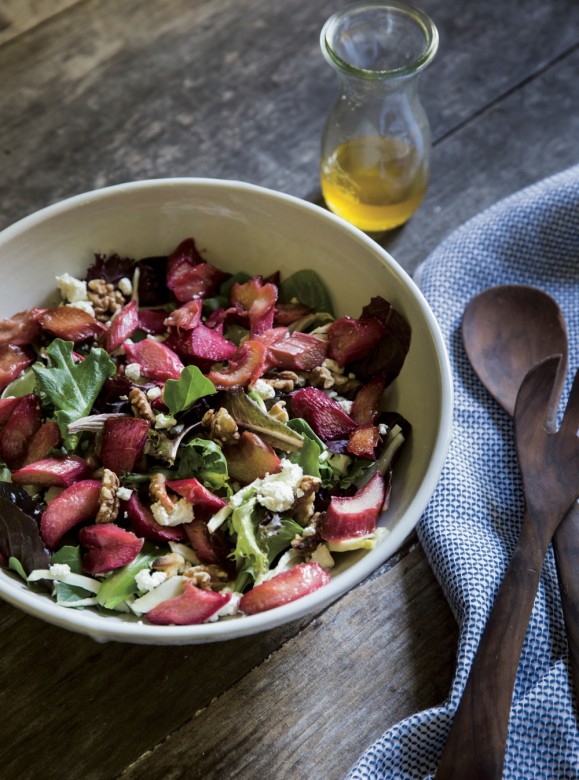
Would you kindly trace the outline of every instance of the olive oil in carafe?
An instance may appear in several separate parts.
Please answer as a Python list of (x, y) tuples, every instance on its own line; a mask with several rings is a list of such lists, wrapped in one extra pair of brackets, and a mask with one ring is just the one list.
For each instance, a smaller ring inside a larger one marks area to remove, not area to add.
[(367, 136), (353, 139), (338, 146), (321, 164), (321, 187), (326, 204), (331, 211), (363, 230), (371, 232), (377, 232), (392, 229), (405, 223), (418, 207), (426, 191), (428, 176), (425, 164), (416, 148), (399, 139), (376, 136)]

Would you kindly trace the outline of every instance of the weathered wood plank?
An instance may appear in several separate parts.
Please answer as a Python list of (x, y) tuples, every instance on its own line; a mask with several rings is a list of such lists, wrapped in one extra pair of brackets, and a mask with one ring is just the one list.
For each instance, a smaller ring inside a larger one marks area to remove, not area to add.
[[(147, 177), (197, 175), (244, 179), (302, 196), (312, 195), (318, 188), (319, 138), (325, 115), (336, 93), (336, 78), (319, 53), (318, 36), (324, 19), (348, 0), (303, 3), (299, 0), (244, 0), (243, 5), (229, 0), (187, 2), (176, 0), (145, 4), (132, 0), (87, 0), (36, 29), (25, 43), (18, 40), (0, 48), (0, 68), (6, 88), (0, 92), (0, 146), (3, 156), (0, 226), (63, 197), (107, 184)], [(423, 4), (436, 20), (442, 33), (439, 57), (423, 77), (422, 92), (436, 138), (440, 139), (578, 42), (579, 5), (562, 0), (493, 4), (425, 0)], [(510, 178), (514, 190), (519, 186), (520, 173), (514, 169)]]
[(69, 8), (81, 0), (0, 0), (0, 45), (7, 42), (28, 31), (60, 12)]
[(392, 723), (414, 712), (443, 701), (451, 679), (451, 662), (458, 632), (444, 600), (434, 586), (433, 575), (417, 547), (400, 564), (381, 577), (363, 583), (280, 648), (257, 669), (247, 675), (165, 741), (122, 774), (124, 780), (175, 778), (216, 778), (280, 780), (329, 780), (341, 778), (360, 753)]

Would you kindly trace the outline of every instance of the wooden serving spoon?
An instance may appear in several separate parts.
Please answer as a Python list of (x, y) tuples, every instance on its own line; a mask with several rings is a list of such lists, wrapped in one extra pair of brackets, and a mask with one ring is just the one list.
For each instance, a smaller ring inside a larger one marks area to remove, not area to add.
[[(513, 417), (517, 393), (524, 377), (535, 364), (554, 354), (562, 354), (551, 400), (548, 425), (554, 428), (557, 409), (567, 367), (567, 333), (562, 311), (556, 302), (544, 292), (534, 287), (522, 285), (504, 285), (487, 289), (471, 300), (465, 310), (462, 323), (462, 336), (466, 353), (481, 382), (507, 413)], [(556, 532), (553, 541), (569, 648), (570, 665), (576, 693), (579, 694), (579, 570), (577, 564), (579, 557), (579, 506), (575, 504)]]
[(579, 370), (576, 375), (560, 429), (555, 433), (547, 431), (546, 420), (551, 406), (560, 358), (559, 354), (534, 366), (524, 379), (518, 394), (514, 415), (517, 452), (525, 496), (525, 511), (518, 543), (498, 592), (478, 648), (436, 775), (437, 780), (501, 780), (512, 694), (519, 659), (548, 546), (557, 527), (579, 496), (577, 477), (579, 464)]

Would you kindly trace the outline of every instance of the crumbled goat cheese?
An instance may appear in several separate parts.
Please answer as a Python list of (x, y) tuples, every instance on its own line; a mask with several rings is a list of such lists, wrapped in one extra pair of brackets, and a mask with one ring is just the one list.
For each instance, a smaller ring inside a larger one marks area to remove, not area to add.
[(177, 423), (176, 419), (170, 415), (166, 415), (163, 413), (157, 413), (155, 421), (155, 429), (166, 429), (174, 427)]
[(68, 273), (65, 273), (56, 277), (56, 282), (62, 296), (65, 300), (71, 303), (74, 303), (88, 300), (87, 289), (87, 283), (72, 276)]
[(55, 579), (59, 579), (64, 578), (71, 573), (71, 569), (69, 565), (60, 563), (56, 563), (49, 566), (49, 570), (52, 575)]
[(340, 400), (336, 399), (343, 410), (347, 413), (345, 414), (350, 414), (352, 408), (353, 402), (353, 401), (343, 398), (338, 399)]
[(125, 375), (130, 381), (135, 382), (139, 382), (141, 379), (141, 369), (140, 364), (136, 363), (128, 363), (125, 367)]
[(118, 281), (117, 286), (120, 292), (126, 297), (131, 296), (133, 289), (132, 281), (128, 277), (123, 277)]
[(153, 401), (156, 400), (161, 397), (162, 392), (160, 388), (156, 386), (155, 387), (149, 388), (146, 393), (147, 397), (149, 401)]
[[(229, 601), (209, 618), (206, 622), (214, 622), (222, 617), (233, 616), (239, 614), (239, 605), (242, 595), (241, 593), (236, 592), (232, 592)], [(224, 593), (227, 591), (221, 591)]]
[(281, 459), (282, 470), (275, 474), (268, 475), (262, 479), (256, 481), (257, 495), (257, 502), (271, 511), (278, 512), (288, 511), (294, 503), (300, 492), (299, 487), (303, 477), (303, 471), (301, 467), (286, 459)]
[(387, 425), (383, 423), (380, 423), (378, 427), (379, 433), (382, 437), (383, 436), (387, 435), (388, 431), (389, 430)]
[(135, 581), (139, 592), (143, 593), (152, 591), (167, 579), (167, 573), (160, 571), (153, 571), (146, 569), (141, 569), (135, 576)]
[(128, 501), (131, 497), (133, 490), (123, 486), (117, 488), (116, 495), (118, 499), (124, 501)]
[(172, 513), (167, 512), (165, 508), (160, 502), (156, 502), (151, 505), (151, 511), (157, 523), (163, 526), (176, 526), (182, 523), (189, 523), (193, 521), (194, 517), (193, 505), (185, 499), (181, 497), (174, 505)]
[(275, 395), (275, 389), (271, 385), (259, 377), (251, 389), (260, 396), (264, 400), (272, 399)]

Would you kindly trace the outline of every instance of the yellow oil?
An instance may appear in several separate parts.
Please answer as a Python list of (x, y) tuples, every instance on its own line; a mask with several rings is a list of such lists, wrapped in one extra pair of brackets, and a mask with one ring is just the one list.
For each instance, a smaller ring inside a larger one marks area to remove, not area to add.
[(367, 136), (348, 141), (340, 145), (321, 163), (321, 187), (324, 198), (329, 209), (364, 231), (377, 232), (392, 229), (406, 222), (419, 206), (427, 187), (427, 172), (416, 148), (398, 139), (375, 136)]

